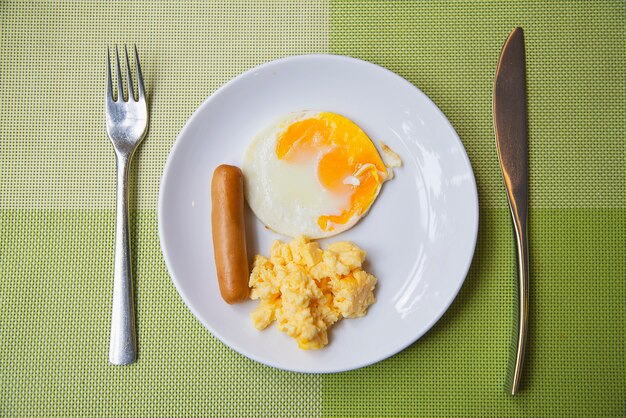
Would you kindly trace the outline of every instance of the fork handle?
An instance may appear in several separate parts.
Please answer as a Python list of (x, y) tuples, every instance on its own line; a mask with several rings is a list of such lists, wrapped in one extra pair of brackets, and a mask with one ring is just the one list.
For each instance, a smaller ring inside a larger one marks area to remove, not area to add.
[(117, 182), (116, 227), (114, 281), (110, 341), (109, 362), (115, 365), (126, 365), (135, 362), (137, 357), (136, 327), (134, 305), (133, 286), (132, 282), (129, 235), (128, 198), (128, 172), (131, 156), (116, 151)]

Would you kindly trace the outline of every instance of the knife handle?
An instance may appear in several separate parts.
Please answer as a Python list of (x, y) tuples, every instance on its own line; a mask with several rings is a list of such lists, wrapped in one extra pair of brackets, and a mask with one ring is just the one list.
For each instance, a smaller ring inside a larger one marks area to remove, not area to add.
[(517, 298), (515, 298), (513, 323), (514, 329), (509, 361), (507, 370), (506, 391), (512, 395), (516, 395), (519, 389), (520, 385), (528, 328), (529, 279), (529, 262), (527, 236), (527, 210), (518, 210), (517, 205), (511, 205), (511, 209), (516, 240), (518, 268), (518, 281)]

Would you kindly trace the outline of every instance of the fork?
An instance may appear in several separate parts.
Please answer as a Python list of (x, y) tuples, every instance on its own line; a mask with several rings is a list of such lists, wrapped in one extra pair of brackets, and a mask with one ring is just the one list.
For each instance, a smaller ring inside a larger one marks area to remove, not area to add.
[(110, 363), (117, 365), (125, 365), (135, 362), (137, 354), (136, 326), (130, 256), (128, 210), (128, 172), (133, 154), (144, 137), (147, 129), (148, 115), (144, 86), (136, 45), (134, 51), (138, 85), (138, 97), (136, 101), (127, 50), (125, 45), (126, 64), (128, 83), (128, 101), (124, 99), (119, 53), (116, 45), (117, 97), (114, 101), (111, 74), (111, 66), (110, 51), (107, 47), (106, 96), (105, 101), (106, 129), (115, 151), (117, 175), (117, 190), (114, 279), (109, 358)]

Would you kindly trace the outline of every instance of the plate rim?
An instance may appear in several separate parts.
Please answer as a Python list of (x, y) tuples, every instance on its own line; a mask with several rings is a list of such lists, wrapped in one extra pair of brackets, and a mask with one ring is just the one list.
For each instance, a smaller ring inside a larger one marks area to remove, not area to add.
[[(289, 56), (269, 61), (253, 67), (239, 74), (223, 84), (206, 98), (193, 112), (182, 127), (169, 151), (160, 181), (157, 211), (157, 227), (160, 246), (167, 272), (180, 298), (198, 322), (223, 344), (237, 353), (263, 365), (285, 371), (307, 374), (328, 374), (344, 372), (358, 369), (378, 363), (391, 357), (401, 352), (416, 342), (429, 332), (448, 310), (457, 297), (468, 276), (475, 254), (477, 244), (480, 215), (478, 193), (475, 174), (470, 160), (464, 145), (454, 127), (440, 108), (418, 87), (400, 75), (377, 64), (357, 58), (343, 55), (331, 54), (305, 54)], [(172, 264), (165, 248), (163, 236), (163, 215), (164, 197), (163, 190), (165, 178), (172, 164), (172, 158), (181, 140), (191, 124), (208, 104), (235, 83), (254, 74), (254, 72), (292, 61), (323, 59), (340, 61), (367, 66), (383, 74), (396, 78), (428, 102), (439, 115), (453, 134), (453, 138), (457, 141), (461, 148), (463, 158), (468, 167), (471, 175), (475, 216), (470, 257), (466, 262), (463, 277), (453, 291), (450, 300), (441, 305), (441, 309), (416, 336), (404, 345), (396, 347), (368, 360), (346, 367), (336, 367), (332, 369), (317, 371), (310, 371), (270, 364), (259, 358), (256, 354), (241, 347), (236, 347), (226, 342), (224, 337), (209, 324), (205, 322), (186, 298), (179, 281), (172, 272)]]

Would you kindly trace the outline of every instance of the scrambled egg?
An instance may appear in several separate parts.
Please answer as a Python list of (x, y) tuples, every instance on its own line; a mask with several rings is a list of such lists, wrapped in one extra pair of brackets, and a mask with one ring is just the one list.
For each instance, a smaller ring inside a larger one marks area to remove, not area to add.
[(330, 326), (342, 318), (351, 318), (364, 316), (369, 306), (376, 301), (373, 292), (377, 281), (376, 277), (364, 271), (362, 267), (366, 252), (351, 242), (338, 242), (328, 245), (327, 250), (322, 250), (317, 242), (312, 242), (304, 237), (300, 237), (287, 244), (276, 240), (272, 246), (269, 259), (258, 254), (255, 258), (250, 279), (251, 299), (260, 299), (260, 303), (251, 316), (254, 326), (261, 331), (276, 320), (280, 330), (295, 338), (301, 349), (319, 349), (328, 344), (327, 332)]

